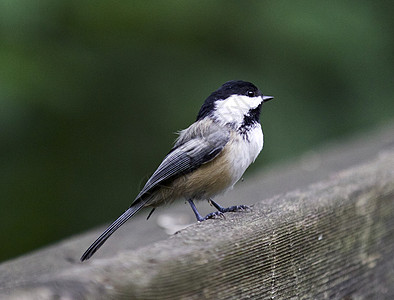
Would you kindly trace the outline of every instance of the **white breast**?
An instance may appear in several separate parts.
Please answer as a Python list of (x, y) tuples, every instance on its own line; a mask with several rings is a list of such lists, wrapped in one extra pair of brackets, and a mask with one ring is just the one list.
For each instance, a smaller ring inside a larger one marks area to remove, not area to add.
[(257, 123), (245, 136), (243, 136), (237, 133), (233, 133), (231, 139), (226, 147), (228, 152), (228, 157), (227, 155), (232, 172), (232, 185), (228, 188), (232, 188), (235, 183), (240, 179), (250, 164), (254, 162), (258, 155), (261, 151), (263, 147), (263, 133), (260, 124)]

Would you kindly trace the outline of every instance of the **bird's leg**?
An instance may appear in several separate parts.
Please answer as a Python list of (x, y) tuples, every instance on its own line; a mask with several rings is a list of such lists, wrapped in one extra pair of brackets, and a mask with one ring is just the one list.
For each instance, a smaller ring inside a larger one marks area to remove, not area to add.
[(215, 218), (223, 215), (220, 211), (211, 213), (204, 217), (201, 216), (196, 207), (192, 199), (189, 199), (188, 202), (190, 205), (198, 221), (201, 222), (205, 220)]
[(214, 206), (219, 212), (223, 213), (228, 212), (232, 212), (243, 211), (249, 209), (250, 209), (250, 207), (245, 205), (241, 205), (233, 206), (226, 208), (223, 207), (214, 201), (215, 200), (209, 199), (208, 202)]
[(199, 222), (203, 221), (204, 219), (200, 214), (197, 209), (192, 199), (189, 199), (188, 202), (190, 205), (196, 217)]

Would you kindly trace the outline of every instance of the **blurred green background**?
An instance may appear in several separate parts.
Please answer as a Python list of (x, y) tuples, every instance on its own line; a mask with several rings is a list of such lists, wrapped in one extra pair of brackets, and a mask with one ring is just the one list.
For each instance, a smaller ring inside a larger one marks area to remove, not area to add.
[(393, 3), (389, 1), (143, 1), (104, 1), (0, 0), (0, 140), (1, 146), (0, 197), (0, 260), (4, 260), (110, 221), (129, 206), (141, 186), (170, 148), (175, 137), (173, 133), (193, 122), (204, 99), (224, 82), (233, 79), (253, 81), (266, 95), (275, 95), (275, 100), (264, 107), (262, 118), (266, 142), (263, 154), (252, 168), (252, 172), (281, 160), (288, 160), (317, 145), (377, 127), (394, 118), (394, 84)]

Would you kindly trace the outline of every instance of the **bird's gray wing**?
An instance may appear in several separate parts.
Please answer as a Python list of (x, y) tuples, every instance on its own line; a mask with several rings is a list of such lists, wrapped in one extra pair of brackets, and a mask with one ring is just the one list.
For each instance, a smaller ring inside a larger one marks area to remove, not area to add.
[(215, 132), (210, 131), (203, 134), (195, 136), (182, 144), (176, 145), (164, 159), (157, 169), (147, 182), (137, 197), (136, 201), (142, 199), (145, 195), (149, 195), (152, 190), (161, 184), (165, 184), (166, 181), (191, 172), (203, 164), (208, 162), (215, 158), (222, 150), (229, 140), (230, 133), (225, 130), (213, 131)]

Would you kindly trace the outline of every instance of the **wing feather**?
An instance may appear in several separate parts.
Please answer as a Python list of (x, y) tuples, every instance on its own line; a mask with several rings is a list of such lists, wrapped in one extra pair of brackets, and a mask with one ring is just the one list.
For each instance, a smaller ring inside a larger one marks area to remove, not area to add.
[(213, 130), (217, 127), (210, 127), (210, 130), (201, 131), (199, 134), (191, 136), (187, 139), (184, 139), (183, 143), (177, 143), (167, 156), (164, 159), (157, 169), (147, 182), (137, 197), (136, 200), (140, 199), (151, 192), (154, 188), (170, 179), (172, 179), (191, 172), (200, 166), (214, 159), (222, 150), (229, 140), (229, 132), (221, 130)]

